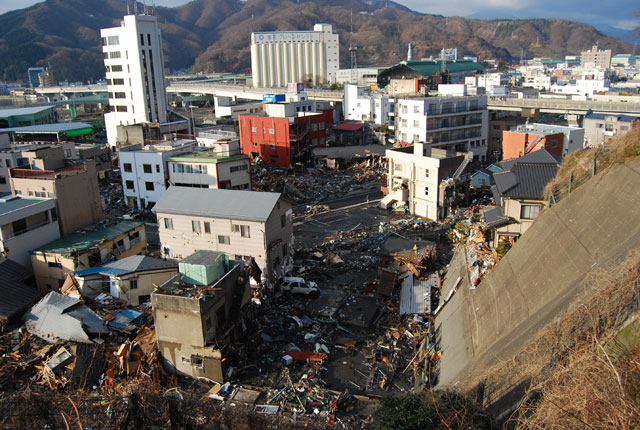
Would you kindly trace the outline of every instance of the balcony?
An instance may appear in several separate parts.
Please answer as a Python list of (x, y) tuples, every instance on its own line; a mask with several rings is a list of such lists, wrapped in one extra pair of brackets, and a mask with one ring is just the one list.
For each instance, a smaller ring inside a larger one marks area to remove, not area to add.
[(13, 178), (40, 179), (51, 180), (80, 173), (86, 171), (84, 164), (61, 168), (55, 171), (51, 170), (40, 170), (26, 169), (14, 168), (10, 170), (12, 179)]
[(11, 233), (7, 233), (3, 232), (3, 240), (7, 240), (23, 235), (47, 225), (51, 224), (50, 220), (46, 220), (36, 224), (30, 225), (26, 228), (19, 231), (15, 231)]

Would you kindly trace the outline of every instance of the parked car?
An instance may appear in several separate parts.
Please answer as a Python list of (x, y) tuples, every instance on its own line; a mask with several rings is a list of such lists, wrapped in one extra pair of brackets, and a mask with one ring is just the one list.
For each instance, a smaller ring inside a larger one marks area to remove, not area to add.
[(307, 281), (300, 277), (286, 277), (282, 278), (280, 287), (284, 291), (297, 294), (306, 294), (306, 295), (319, 293), (319, 288), (315, 282)]

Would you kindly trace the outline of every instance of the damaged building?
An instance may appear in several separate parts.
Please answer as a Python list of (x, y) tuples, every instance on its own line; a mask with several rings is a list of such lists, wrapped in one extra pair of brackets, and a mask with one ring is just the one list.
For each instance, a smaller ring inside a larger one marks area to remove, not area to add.
[(225, 378), (225, 355), (230, 349), (229, 340), (232, 336), (241, 309), (249, 302), (251, 295), (248, 272), (243, 262), (230, 260), (226, 254), (210, 251), (199, 251), (179, 262), (179, 273), (161, 286), (151, 297), (158, 347), (167, 367), (177, 373), (195, 378), (203, 377), (221, 384)]

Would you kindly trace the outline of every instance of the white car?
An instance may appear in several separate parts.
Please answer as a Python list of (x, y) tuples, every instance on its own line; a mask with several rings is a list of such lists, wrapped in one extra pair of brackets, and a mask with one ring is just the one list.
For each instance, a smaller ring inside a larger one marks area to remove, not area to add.
[(286, 277), (281, 279), (281, 290), (289, 292), (299, 294), (315, 294), (319, 293), (319, 289), (316, 283), (311, 281), (307, 282), (303, 278), (299, 277)]

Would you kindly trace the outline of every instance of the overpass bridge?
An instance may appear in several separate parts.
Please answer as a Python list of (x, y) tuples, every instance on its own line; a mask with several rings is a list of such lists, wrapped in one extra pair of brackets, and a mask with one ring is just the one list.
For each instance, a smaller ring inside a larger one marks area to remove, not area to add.
[(488, 97), (488, 110), (513, 111), (521, 111), (524, 109), (534, 109), (544, 113), (554, 113), (584, 116), (589, 109), (597, 113), (612, 114), (621, 114), (636, 115), (640, 116), (640, 102), (580, 100), (553, 99), (547, 98), (523, 98), (523, 99), (508, 97)]
[[(262, 101), (262, 94), (283, 94), (288, 92), (283, 88), (257, 88), (241, 85), (220, 84), (210, 83), (171, 83), (166, 89), (168, 94), (210, 94), (214, 96), (222, 96), (231, 97), (236, 99), (257, 100)], [(343, 91), (338, 91), (318, 89), (306, 89), (305, 92), (309, 99), (333, 101), (342, 101), (343, 95)]]

